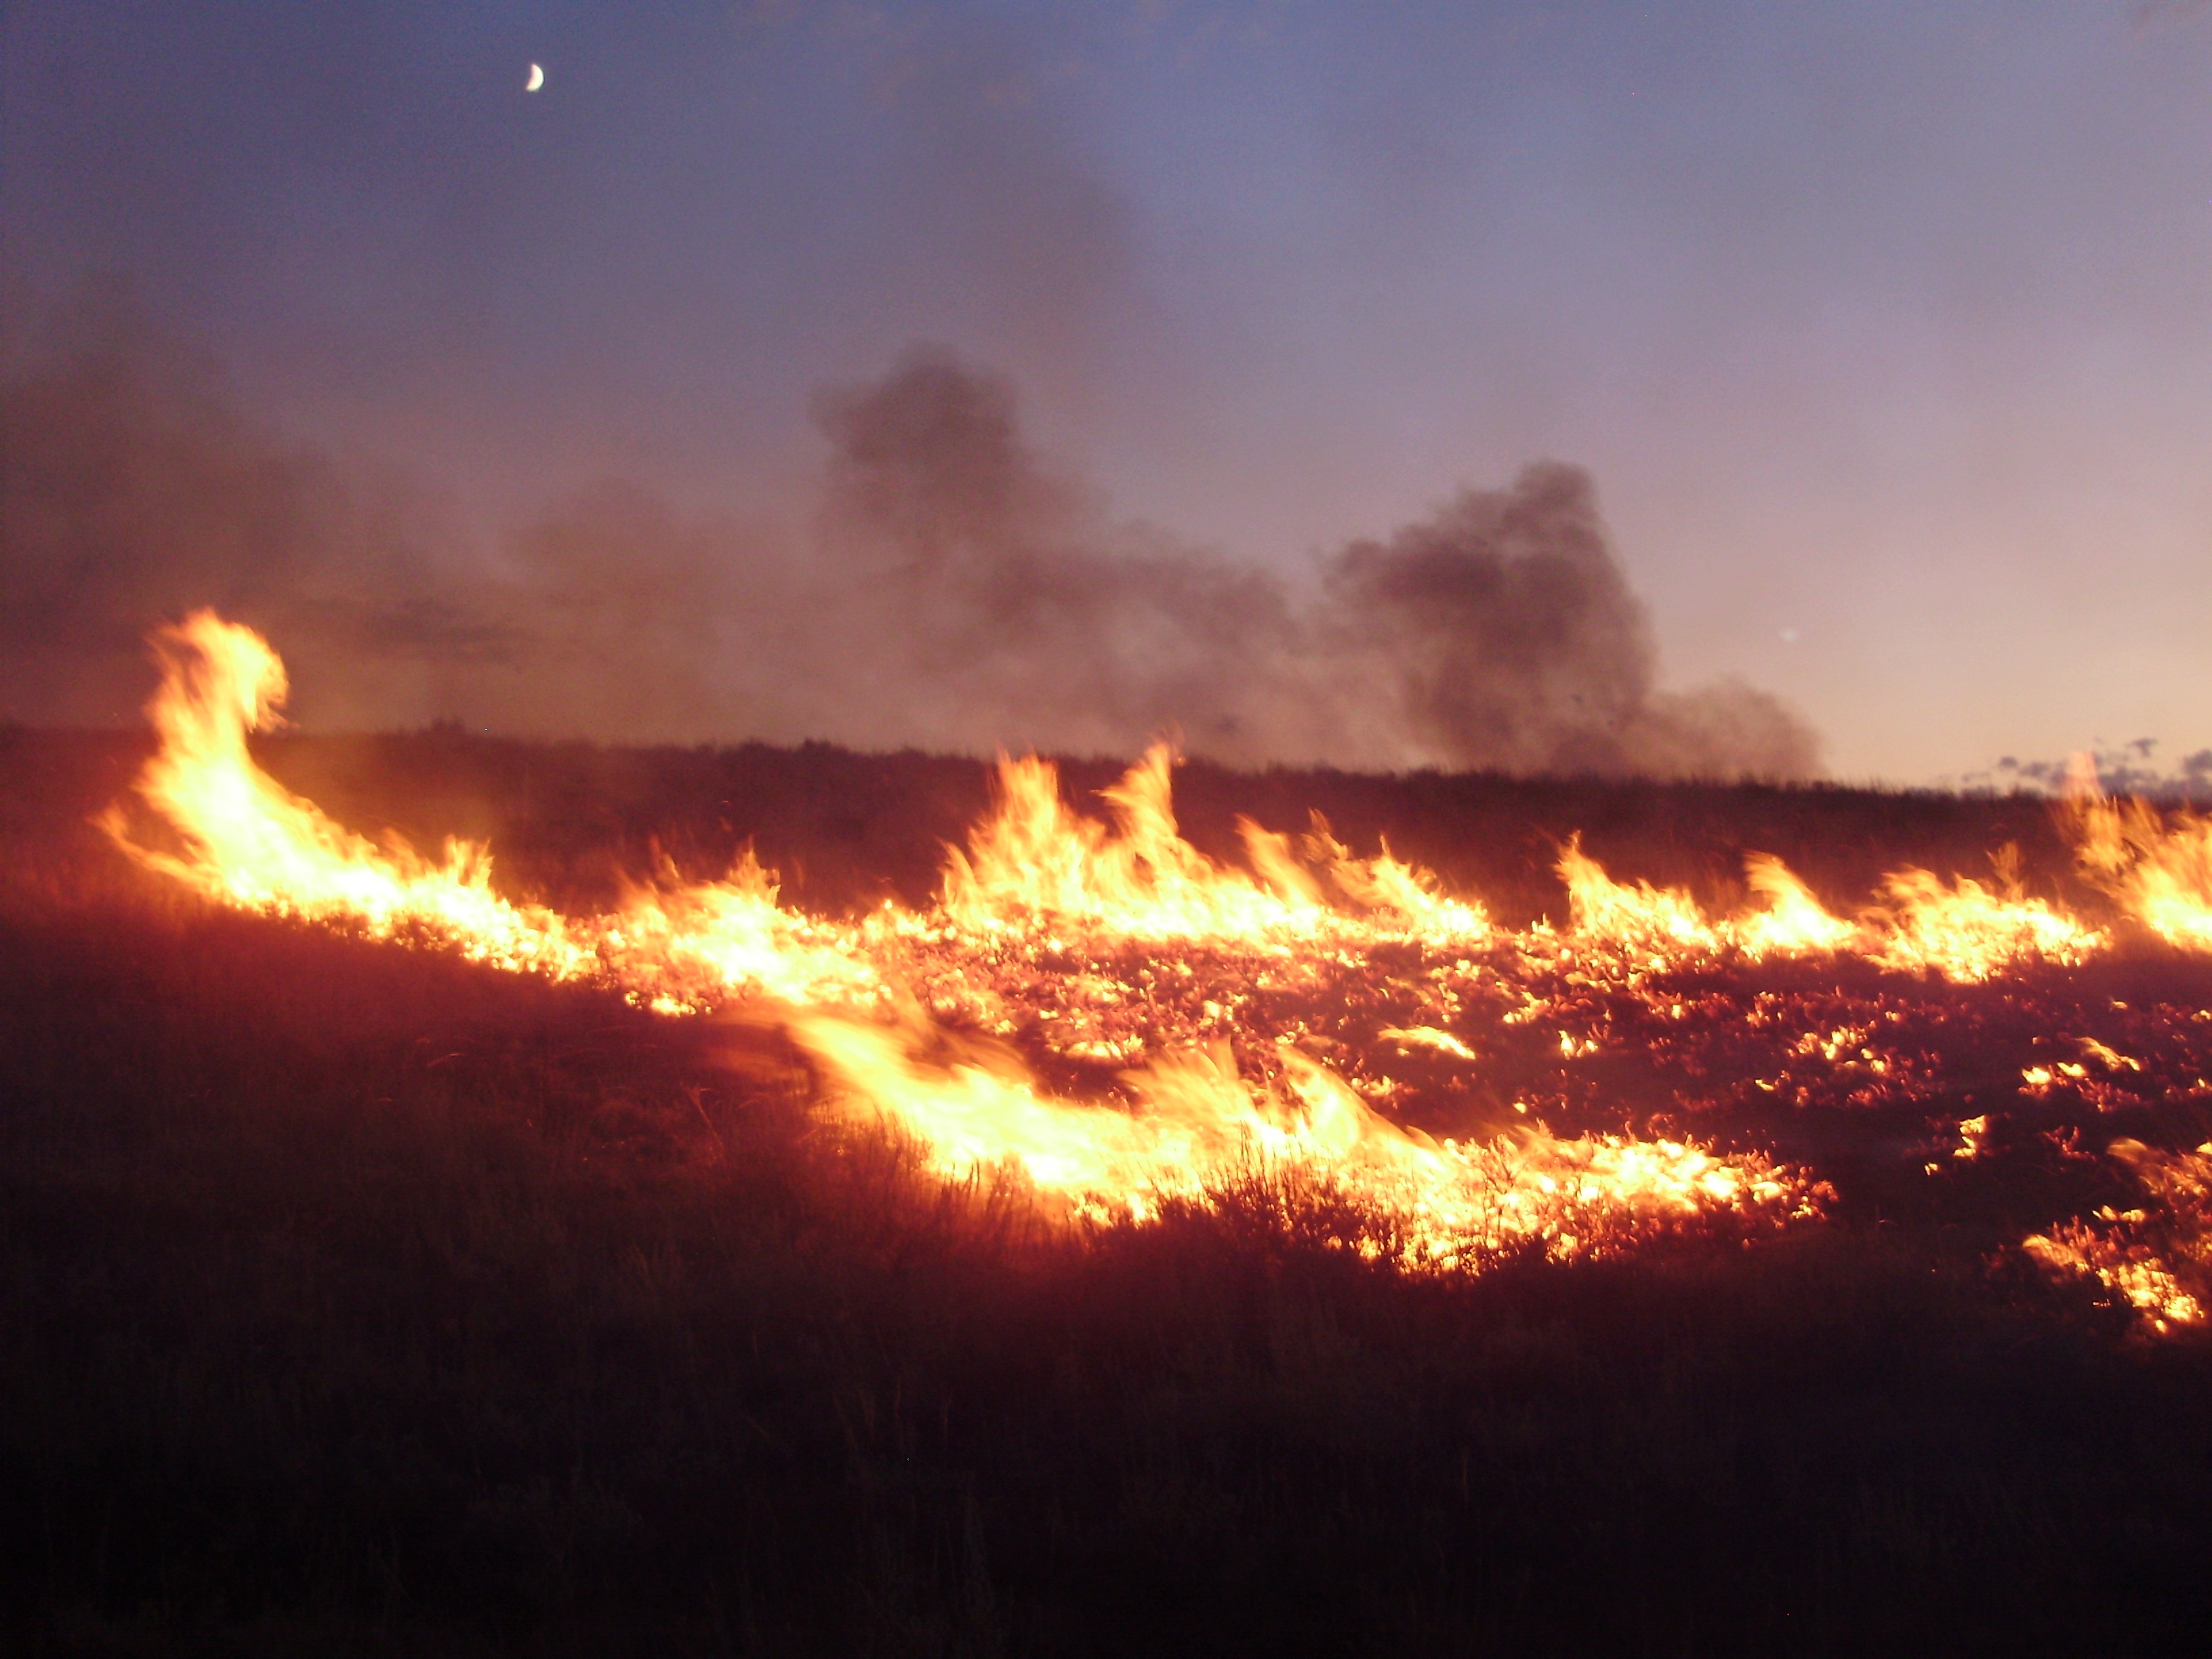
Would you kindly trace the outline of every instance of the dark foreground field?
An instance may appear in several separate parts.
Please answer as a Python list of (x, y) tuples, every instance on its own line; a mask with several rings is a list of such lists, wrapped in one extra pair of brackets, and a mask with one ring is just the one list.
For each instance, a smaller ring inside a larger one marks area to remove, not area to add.
[[(1655, 1251), (1633, 1261), (1417, 1282), (1323, 1248), (1311, 1230), (1229, 1207), (1078, 1243), (1038, 1226), (1015, 1195), (941, 1190), (899, 1146), (811, 1116), (806, 1075), (774, 1036), (737, 1022), (657, 1020), (605, 995), (205, 909), (131, 873), (82, 823), (126, 782), (139, 750), (131, 741), (0, 737), (0, 1499), (7, 1507), (3, 1639), (11, 1650), (133, 1654), (2119, 1653), (2201, 1651), (2212, 1611), (2212, 1346), (2141, 1339), (2130, 1319), (1995, 1259), (2002, 1233), (1862, 1210), (1753, 1249)], [(750, 835), (812, 906), (924, 896), (939, 852), (983, 807), (983, 774), (969, 763), (812, 751), (618, 755), (429, 738), (272, 747), (270, 768), (357, 824), (490, 834), (518, 885), (580, 902), (659, 848), (708, 870)], [(1987, 847), (2021, 839), (2049, 890), (2063, 864), (2041, 807), (1913, 797), (1195, 774), (1178, 785), (1194, 840), (1224, 850), (1231, 810), (1288, 826), (1319, 805), (1355, 841), (1381, 830), (1519, 921), (1551, 903), (1550, 839), (1577, 827), (1620, 872), (1724, 889), (1746, 845), (1783, 854), (1841, 907), (1902, 860), (1970, 870)]]

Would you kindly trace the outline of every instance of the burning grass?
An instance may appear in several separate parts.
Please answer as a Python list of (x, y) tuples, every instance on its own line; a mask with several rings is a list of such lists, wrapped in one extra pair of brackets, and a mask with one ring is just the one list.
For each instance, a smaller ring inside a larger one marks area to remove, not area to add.
[[(514, 1651), (1328, 1651), (1489, 1641), (1516, 1650), (2137, 1648), (2191, 1618), (2208, 1519), (2203, 1468), (2212, 967), (2164, 905), (2189, 897), (2195, 822), (2081, 805), (2071, 825), (2014, 801), (1185, 772), (1150, 757), (1095, 808), (1044, 766), (966, 763), (810, 752), (623, 756), (428, 736), (380, 746), (247, 742), (270, 665), (225, 681), (199, 656), (137, 815), (88, 828), (144, 764), (143, 746), (17, 734), (3, 817), (5, 1469), (35, 1544), (10, 1569), (9, 1630), (52, 1648)], [(416, 846), (491, 834), (501, 861), (366, 838), (399, 822)]]

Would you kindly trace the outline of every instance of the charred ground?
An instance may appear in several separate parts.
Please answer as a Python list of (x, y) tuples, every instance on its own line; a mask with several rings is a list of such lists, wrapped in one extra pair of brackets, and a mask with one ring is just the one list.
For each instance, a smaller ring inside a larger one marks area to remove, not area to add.
[[(1808, 1651), (2165, 1651), (2189, 1646), (2207, 1611), (2200, 1562), (2212, 1525), (2211, 1352), (2194, 1340), (2144, 1342), (2133, 1321), (2001, 1254), (2026, 1229), (2124, 1195), (2108, 1166), (2050, 1147), (1908, 1182), (1895, 1146), (2013, 1088), (2021, 1059), (2094, 1005), (2206, 1006), (2203, 963), (2152, 953), (1979, 988), (1829, 972), (1842, 999), (1889, 997), (1986, 1057), (1986, 1083), (1954, 1066), (1929, 1098), (1741, 1102), (1728, 1043), (1684, 1056), (1710, 1079), (1697, 1134), (1753, 1133), (1838, 1179), (1832, 1223), (1747, 1249), (1692, 1237), (1626, 1261), (1415, 1279), (1332, 1250), (1327, 1202), (1231, 1204), (1074, 1243), (1003, 1188), (942, 1189), (896, 1141), (812, 1115), (806, 1072), (780, 1037), (734, 1023), (655, 1020), (613, 996), (206, 908), (128, 866), (85, 820), (123, 793), (145, 749), (137, 738), (11, 733), (0, 920), (2, 1461), (18, 1546), (7, 1567), (7, 1629), (28, 1650), (423, 1652)], [(488, 836), (513, 890), (586, 906), (661, 855), (710, 875), (750, 839), (807, 908), (921, 900), (988, 795), (987, 769), (971, 761), (829, 750), (628, 750), (514, 744), (437, 733), (258, 745), (270, 770), (359, 827)], [(1176, 805), (1190, 840), (1225, 856), (1238, 811), (1287, 828), (1316, 808), (1356, 843), (1382, 835), (1513, 923), (1564, 908), (1548, 866), (1572, 830), (1615, 871), (1724, 896), (1748, 848), (1779, 854), (1844, 911), (1899, 862), (1978, 872), (2001, 842), (2021, 842), (2032, 884), (2087, 907), (2041, 802), (1847, 792), (1221, 771), (1181, 773)], [(2147, 1091), (2084, 1119), (2097, 1132), (2191, 1146), (2212, 1131), (2203, 1098)], [(1072, 793), (1112, 781), (1105, 761), (1065, 767)], [(1632, 1092), (1655, 1075), (1626, 1067), (1583, 1086)]]

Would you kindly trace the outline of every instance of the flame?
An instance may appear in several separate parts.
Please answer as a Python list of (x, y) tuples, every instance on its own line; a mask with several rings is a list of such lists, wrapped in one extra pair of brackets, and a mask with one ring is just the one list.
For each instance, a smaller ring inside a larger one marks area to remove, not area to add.
[(1733, 932), (1741, 949), (1753, 958), (1770, 954), (1832, 953), (1851, 946), (1858, 939), (1858, 929), (1826, 911), (1803, 883), (1779, 858), (1755, 852), (1746, 856), (1746, 881), (1752, 891), (1765, 902), (1764, 908), (1738, 921)]
[(1316, 895), (1272, 892), (1248, 876), (1217, 866), (1181, 838), (1170, 804), (1171, 750), (1156, 744), (1105, 797), (1115, 813), (1115, 828), (1073, 814), (1062, 802), (1055, 768), (1037, 757), (1000, 758), (996, 811), (970, 835), (968, 849), (950, 848), (942, 907), (953, 923), (972, 930), (994, 930), (1034, 921), (1108, 932), (1122, 937), (1164, 939), (1232, 938), (1282, 942), (1313, 934), (1327, 915)]
[(2204, 1319), (2206, 1296), (2212, 1291), (2212, 1142), (2190, 1152), (2162, 1153), (2130, 1139), (2113, 1141), (2108, 1154), (2130, 1170), (2151, 1200), (2149, 1207), (2118, 1211), (2109, 1206), (2023, 1241), (2022, 1249), (2053, 1275), (2093, 1278), (2111, 1295), (2134, 1309), (2150, 1328), (2162, 1335), (2174, 1324), (2197, 1324)]
[[(1611, 976), (1670, 1021), (1686, 1011), (1649, 976), (1720, 956), (1855, 952), (1888, 969), (1978, 982), (2034, 962), (2080, 963), (2109, 935), (2022, 891), (2010, 848), (1989, 883), (1905, 868), (1884, 878), (1885, 903), (1850, 922), (1832, 915), (1778, 859), (1753, 854), (1745, 869), (1755, 909), (1714, 920), (1683, 889), (1615, 882), (1571, 836), (1559, 858), (1572, 923), (1504, 934), (1480, 906), (1389, 853), (1357, 858), (1318, 816), (1297, 839), (1239, 819), (1246, 869), (1216, 862), (1182, 838), (1171, 806), (1172, 751), (1155, 744), (1105, 796), (1110, 823), (1073, 812), (1048, 762), (1001, 757), (994, 811), (949, 857), (939, 903), (840, 921), (790, 912), (750, 851), (723, 880), (684, 883), (668, 867), (605, 915), (574, 917), (496, 892), (485, 847), (453, 839), (435, 858), (348, 830), (258, 769), (247, 738), (281, 723), (285, 668), (258, 634), (200, 611), (155, 639), (164, 681), (149, 710), (160, 742), (135, 787), (166, 835), (154, 842), (118, 808), (102, 823), (140, 864), (224, 904), (447, 948), (507, 970), (599, 981), (670, 1016), (752, 998), (811, 1058), (827, 1103), (886, 1116), (925, 1144), (932, 1167), (951, 1180), (1006, 1170), (1073, 1218), (1139, 1221), (1235, 1194), (1321, 1194), (1358, 1222), (1342, 1239), (1371, 1257), (1412, 1267), (1475, 1268), (1504, 1252), (1533, 1249), (1557, 1261), (1614, 1250), (1690, 1222), (1766, 1227), (1817, 1212), (1823, 1188), (1753, 1152), (1724, 1158), (1684, 1142), (1598, 1134), (1562, 1139), (1533, 1119), (1504, 1135), (1436, 1140), (1382, 1114), (1399, 1084), (1378, 1069), (1343, 1075), (1316, 1060), (1267, 998), (1391, 985), (1420, 1012), (1370, 1036), (1430, 1063), (1481, 1064), (1474, 1047), (1449, 1027), (1486, 973), (1504, 986), (1504, 1028), (1548, 1017), (1583, 988)], [(2202, 1322), (2212, 1286), (2212, 1147), (2166, 1155), (2124, 1140), (2111, 1149), (2147, 1192), (2146, 1207), (2075, 1218), (2023, 1243), (2047, 1271), (2088, 1276), (2160, 1329)], [(2212, 950), (2212, 822), (2081, 792), (2070, 804), (2080, 862), (2142, 925), (2181, 947)], [(2142, 1073), (2144, 1062), (2084, 1035), (2078, 1059), (2022, 1068), (2023, 1093), (2114, 1089), (2089, 1073)], [(1889, 1076), (1867, 1024), (1807, 1034), (1790, 1052)], [(1119, 1070), (1110, 1089), (1048, 1091), (1024, 1054)], [(1959, 1119), (1955, 1161), (1985, 1157), (1993, 1119)], [(1559, 1030), (1563, 1059), (1598, 1053), (1596, 1036)]]
[(1601, 866), (1582, 852), (1579, 832), (1570, 836), (1555, 868), (1568, 889), (1573, 934), (1645, 953), (1658, 960), (1717, 949), (1720, 940), (1687, 892), (1677, 888), (1658, 889), (1642, 880), (1632, 887), (1611, 880)]
[[(1240, 817), (1238, 828), (1256, 876), (1218, 865), (1182, 838), (1171, 805), (1172, 749), (1155, 743), (1117, 784), (1103, 793), (1115, 817), (1112, 827), (1072, 812), (1062, 801), (1056, 768), (1039, 757), (999, 758), (994, 815), (970, 834), (967, 848), (950, 848), (941, 908), (954, 926), (984, 933), (1032, 925), (1130, 939), (1235, 941), (1248, 946), (1286, 950), (1299, 941), (1419, 936), (1471, 943), (1487, 937), (1491, 926), (1480, 907), (1448, 898), (1428, 874), (1392, 858), (1386, 844), (1378, 858), (1360, 860), (1335, 842), (1317, 814), (1301, 861), (1286, 837)], [(1347, 915), (1328, 903), (1329, 888), (1364, 915)]]
[(413, 928), (456, 945), (474, 959), (568, 979), (592, 968), (592, 951), (561, 919), (546, 911), (514, 906), (492, 893), (486, 849), (471, 842), (448, 841), (442, 861), (427, 861), (397, 841), (382, 849), (339, 826), (260, 771), (247, 751), (247, 734), (278, 726), (289, 687), (283, 663), (258, 635), (202, 610), (154, 638), (165, 682), (148, 710), (161, 743), (137, 782), (138, 793), (173, 827), (183, 850), (173, 854), (137, 844), (117, 812), (103, 822), (137, 860), (216, 899), (252, 908), (322, 921), (347, 921), (380, 939)]
[(1746, 915), (1711, 921), (1686, 890), (1638, 882), (1632, 886), (1616, 882), (1581, 849), (1579, 836), (1571, 836), (1556, 866), (1569, 891), (1572, 935), (1638, 952), (1655, 965), (1669, 964), (1732, 948), (1754, 959), (1773, 954), (1832, 953), (1859, 943), (1860, 930), (1828, 913), (1798, 877), (1778, 857), (1753, 852), (1746, 858), (1747, 884), (1763, 907)]
[(1122, 1076), (1135, 1108), (1048, 1098), (1012, 1051), (968, 1045), (952, 1060), (933, 1062), (920, 1051), (934, 1034), (823, 1013), (794, 1018), (792, 1034), (828, 1073), (837, 1099), (881, 1112), (928, 1143), (939, 1171), (954, 1179), (1011, 1163), (1037, 1188), (1085, 1217), (1149, 1218), (1171, 1200), (1197, 1201), (1252, 1173), (1313, 1179), (1376, 1219), (1360, 1248), (1408, 1266), (1466, 1267), (1522, 1246), (1560, 1260), (1614, 1249), (1650, 1226), (1724, 1213), (1768, 1225), (1812, 1212), (1813, 1196), (1803, 1183), (1756, 1158), (1726, 1162), (1685, 1144), (1601, 1136), (1563, 1142), (1538, 1128), (1482, 1143), (1440, 1142), (1384, 1120), (1335, 1075), (1287, 1043), (1277, 1046), (1273, 1081), (1243, 1080), (1227, 1043), (1170, 1054)]
[(1731, 947), (1753, 958), (1771, 955), (1854, 951), (1896, 972), (1934, 971), (1956, 981), (1976, 982), (2037, 959), (2076, 966), (2107, 943), (2109, 936), (2019, 890), (2015, 848), (2002, 849), (1995, 886), (1961, 876), (1948, 885), (1929, 871), (1911, 866), (1884, 878), (1888, 904), (1871, 910), (1858, 927), (1831, 915), (1780, 860), (1757, 853), (1746, 858), (1747, 884), (1765, 907), (1747, 915), (1711, 921), (1683, 889), (1616, 883), (1581, 848), (1578, 836), (1570, 837), (1556, 867), (1569, 892), (1572, 937), (1622, 950), (1653, 968), (1675, 966)]
[(1869, 952), (1880, 964), (1898, 971), (1935, 971), (1955, 981), (1978, 982), (2026, 963), (2041, 960), (2076, 966), (2108, 943), (2108, 935), (2021, 892), (2016, 873), (2017, 850), (2008, 847), (1997, 857), (1997, 880), (1994, 887), (1961, 875), (1948, 886), (1930, 872), (1915, 867), (1892, 872), (1883, 881), (1889, 904), (1869, 914), (1879, 925), (1878, 939)]
[(683, 885), (668, 869), (662, 886), (632, 893), (619, 913), (591, 924), (599, 960), (611, 978), (663, 1012), (697, 1012), (736, 992), (754, 992), (794, 1003), (828, 1000), (862, 1004), (880, 1000), (888, 988), (854, 931), (814, 921), (779, 907), (775, 877), (761, 868), (749, 847), (729, 877), (721, 881)]
[[(1276, 958), (1317, 941), (1350, 963), (1370, 941), (1411, 940), (1474, 950), (1492, 937), (1487, 915), (1393, 856), (1353, 857), (1318, 817), (1301, 844), (1243, 823), (1252, 875), (1218, 865), (1181, 838), (1170, 803), (1170, 751), (1158, 744), (1107, 795), (1114, 827), (1068, 812), (1051, 764), (1000, 760), (996, 811), (950, 859), (940, 908), (836, 926), (780, 909), (774, 879), (749, 857), (722, 883), (682, 884), (669, 874), (608, 915), (575, 919), (495, 895), (485, 848), (453, 840), (440, 861), (345, 830), (257, 769), (246, 738), (276, 723), (286, 693), (283, 665), (258, 635), (202, 611), (156, 639), (165, 678), (150, 710), (161, 742), (137, 789), (175, 834), (175, 853), (141, 843), (118, 813), (107, 828), (138, 861), (228, 905), (358, 927), (374, 938), (418, 937), (508, 969), (607, 981), (664, 1013), (690, 1013), (735, 993), (772, 997), (836, 1097), (884, 1111), (924, 1139), (942, 1173), (1009, 1166), (1077, 1214), (1155, 1215), (1167, 1200), (1198, 1201), (1249, 1170), (1292, 1173), (1330, 1186), (1377, 1218), (1373, 1251), (1407, 1263), (1468, 1264), (1518, 1243), (1566, 1257), (1704, 1212), (1777, 1218), (1808, 1212), (1813, 1190), (1755, 1157), (1726, 1160), (1678, 1141), (1558, 1140), (1539, 1128), (1477, 1145), (1432, 1140), (1388, 1121), (1328, 1068), (1279, 1041), (1270, 1079), (1245, 1083), (1226, 1041), (1187, 1042), (1121, 1075), (1132, 1105), (1044, 1096), (1015, 1050), (936, 1026), (897, 984), (937, 987), (937, 1009), (1000, 1009), (1057, 993), (1065, 1013), (1129, 1002), (1130, 989), (1102, 968), (1027, 987), (1004, 973), (1008, 936), (1057, 947), (1060, 933)], [(1474, 1058), (1456, 1037), (1423, 1025), (1400, 1036)], [(1074, 1037), (1060, 1053), (1144, 1049)], [(1206, 1003), (1206, 1019), (1234, 1023), (1233, 1000)]]
[(872, 969), (775, 905), (774, 883), (748, 859), (732, 878), (665, 895), (640, 892), (618, 915), (580, 921), (501, 897), (490, 886), (491, 860), (482, 844), (449, 839), (441, 860), (427, 860), (395, 836), (381, 848), (337, 824), (258, 769), (247, 748), (248, 733), (276, 726), (289, 687), (283, 663), (257, 633), (202, 610), (155, 636), (164, 680), (148, 711), (161, 741), (137, 783), (137, 793), (169, 825), (182, 849), (173, 853), (141, 844), (121, 814), (111, 811), (102, 823), (131, 858), (216, 900), (266, 913), (354, 925), (378, 939), (411, 934), (456, 948), (471, 959), (563, 980), (605, 976), (656, 1002), (749, 988), (789, 998), (864, 991), (875, 982)]
[[(1311, 830), (1301, 842), (1309, 859), (1322, 870), (1330, 885), (1357, 907), (1384, 917), (1397, 917), (1409, 934), (1431, 943), (1474, 946), (1488, 942), (1495, 930), (1480, 904), (1447, 896), (1432, 873), (1394, 858), (1385, 839), (1376, 858), (1359, 860), (1334, 838), (1327, 819), (1316, 811), (1311, 815)], [(1256, 866), (1267, 873), (1260, 845), (1283, 842), (1241, 817), (1238, 821)]]
[(2078, 860), (2091, 877), (2115, 896), (2130, 915), (2170, 944), (2192, 951), (2212, 951), (2212, 820), (2183, 808), (2168, 816), (2142, 799), (2110, 799), (2096, 791), (2093, 775), (2087, 789), (2073, 792), (2063, 811), (2075, 835)]

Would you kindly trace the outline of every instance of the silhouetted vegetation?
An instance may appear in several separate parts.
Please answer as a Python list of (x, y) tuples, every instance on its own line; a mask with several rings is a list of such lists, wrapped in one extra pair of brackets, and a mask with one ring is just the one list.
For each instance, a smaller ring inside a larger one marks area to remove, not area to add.
[[(399, 831), (426, 849), (454, 835), (491, 842), (501, 887), (574, 907), (602, 903), (665, 855), (693, 878), (721, 874), (749, 842), (784, 880), (787, 900), (803, 908), (841, 912), (894, 897), (917, 905), (936, 896), (946, 842), (960, 843), (991, 799), (988, 763), (913, 751), (870, 756), (835, 747), (623, 748), (474, 737), (447, 726), (412, 733), (351, 738), (289, 735), (255, 740), (255, 754), (270, 773), (350, 824)], [(2033, 886), (2094, 908), (2096, 896), (2078, 886), (2046, 797), (1855, 789), (1830, 785), (1707, 785), (1421, 772), (1395, 776), (1282, 769), (1242, 774), (1200, 760), (1176, 769), (1175, 805), (1185, 836), (1217, 858), (1237, 859), (1239, 814), (1277, 830), (1303, 830), (1317, 811), (1358, 851), (1382, 839), (1516, 927), (1544, 914), (1565, 920), (1564, 894), (1553, 872), (1559, 844), (1572, 831), (1618, 877), (1688, 886), (1707, 902), (1739, 894), (1746, 850), (1780, 855), (1839, 914), (1866, 903), (1881, 874), (1907, 862), (1986, 878), (1992, 851), (2017, 842)], [(14, 783), (0, 810), (0, 830), (55, 842), (125, 789), (149, 742), (137, 734), (18, 732), (0, 736)], [(1119, 778), (1129, 757), (1062, 760), (1063, 791), (1085, 811), (1106, 816), (1097, 793)]]
[[(1474, 1281), (1411, 1279), (1328, 1248), (1327, 1212), (1233, 1205), (1079, 1240), (1041, 1225), (1016, 1191), (940, 1188), (893, 1137), (823, 1121), (781, 1038), (740, 1019), (658, 1020), (613, 997), (209, 909), (131, 872), (83, 821), (128, 783), (137, 740), (13, 732), (0, 739), (0, 1407), (6, 1641), (22, 1652), (640, 1654), (2157, 1652), (2188, 1650), (2212, 1602), (2212, 1346), (2140, 1341), (2125, 1317), (1990, 1258), (2006, 1217), (1972, 1228), (1866, 1201), (1827, 1226), (1747, 1249), (1661, 1249), (1627, 1263), (1513, 1267)], [(823, 750), (621, 751), (429, 735), (270, 744), (270, 769), (356, 825), (491, 836), (507, 882), (574, 902), (665, 854), (709, 871), (750, 837), (804, 904), (919, 899), (987, 795), (974, 762)], [(1843, 905), (1898, 860), (1966, 868), (2010, 837), (2047, 884), (2063, 867), (2039, 804), (1844, 793), (1224, 773), (1190, 768), (1177, 799), (1194, 840), (1225, 853), (1236, 811), (1288, 826), (1317, 806), (1359, 842), (1381, 832), (1515, 917), (1557, 905), (1548, 839), (1576, 828), (1624, 874), (1719, 884), (1744, 846), (1782, 854)]]

